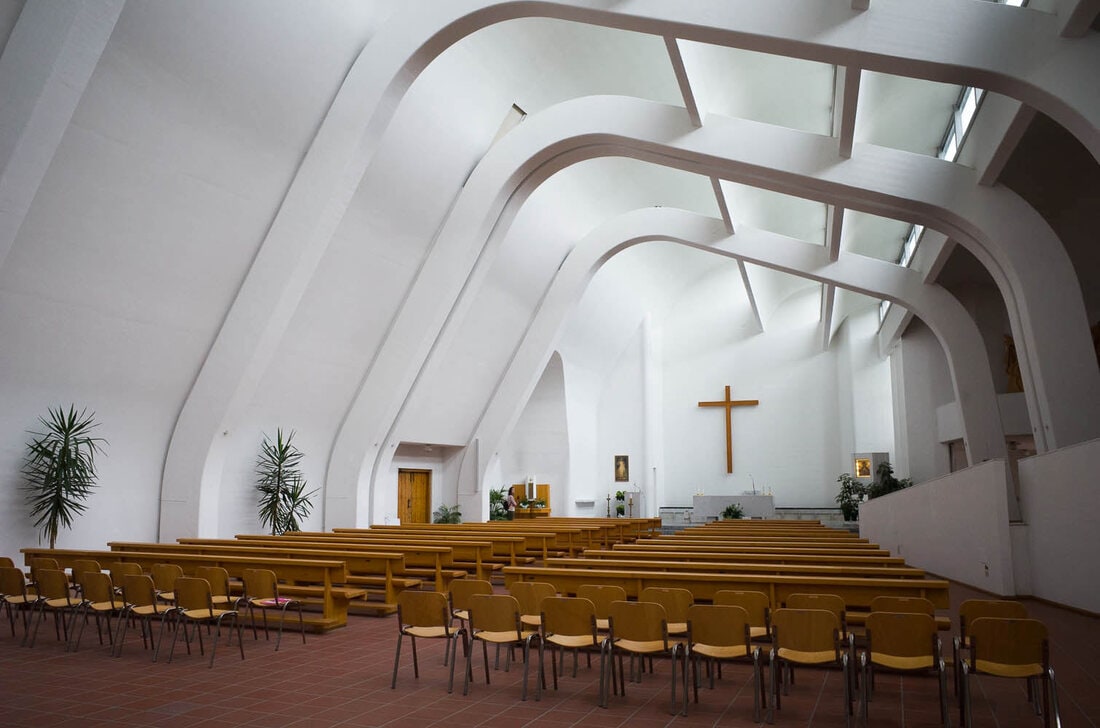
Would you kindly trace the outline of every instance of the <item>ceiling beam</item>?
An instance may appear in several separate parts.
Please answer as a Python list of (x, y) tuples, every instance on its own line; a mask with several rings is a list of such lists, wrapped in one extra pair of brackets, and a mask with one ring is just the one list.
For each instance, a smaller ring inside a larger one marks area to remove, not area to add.
[(980, 185), (994, 185), (1019, 143), (1036, 113), (1034, 109), (1012, 99), (1015, 109), (1007, 126), (984, 165), (978, 167)]
[(836, 135), (839, 139), (839, 153), (842, 158), (851, 158), (854, 139), (854, 132), (858, 102), (859, 90), (862, 69), (856, 66), (846, 66), (841, 74), (839, 66), (836, 75), (834, 109), (839, 109), (839, 121)]
[(743, 282), (746, 294), (758, 328), (759, 333), (764, 333), (764, 326), (762, 318), (752, 286), (745, 261), (737, 259), (738, 266)]
[(868, 10), (870, 4), (870, 0), (852, 0), (852, 9), (861, 11)]
[(838, 260), (841, 248), (842, 231), (845, 208), (837, 205), (827, 205), (826, 210), (826, 246), (829, 250), (829, 258), (832, 262)]
[(721, 215), (721, 217), (726, 227), (727, 232), (731, 235), (735, 234), (735, 229), (729, 209), (727, 200), (721, 185), (721, 180), (716, 176), (710, 176), (711, 183)]
[(675, 37), (665, 36), (664, 41), (684, 102), (693, 126), (702, 127), (702, 118), (679, 45), (679, 41)]
[(822, 285), (821, 315), (822, 337), (822, 351), (828, 350), (831, 341), (832, 323), (834, 312), (836, 296), (836, 285), (829, 283)]

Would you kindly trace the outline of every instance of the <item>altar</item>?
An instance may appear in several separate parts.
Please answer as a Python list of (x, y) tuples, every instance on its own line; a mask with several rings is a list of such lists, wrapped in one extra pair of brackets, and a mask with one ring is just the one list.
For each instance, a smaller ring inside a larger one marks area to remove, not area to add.
[(775, 509), (773, 495), (753, 494), (749, 493), (738, 495), (693, 495), (693, 511), (690, 518), (693, 523), (702, 523), (722, 519), (722, 513), (729, 505), (737, 503), (741, 506), (744, 518), (757, 518), (770, 519), (775, 518)]

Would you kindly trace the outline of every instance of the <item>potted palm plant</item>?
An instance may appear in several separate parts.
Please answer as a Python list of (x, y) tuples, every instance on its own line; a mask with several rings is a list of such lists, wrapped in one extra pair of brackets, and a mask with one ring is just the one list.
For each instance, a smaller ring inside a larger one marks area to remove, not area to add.
[(93, 415), (83, 408), (78, 414), (71, 404), (67, 412), (61, 407), (48, 409), (48, 417), (39, 419), (44, 431), (28, 433), (34, 437), (27, 445), (27, 452), (23, 469), (26, 497), (35, 526), (48, 541), (50, 549), (54, 549), (60, 528), (70, 528), (75, 517), (84, 512), (87, 500), (96, 484), (95, 455), (103, 452), (104, 439), (92, 436), (93, 429), (98, 426)]
[(305, 492), (306, 481), (300, 467), (303, 454), (293, 443), (294, 430), (284, 437), (283, 431), (279, 427), (276, 438), (273, 442), (265, 434), (256, 468), (256, 489), (259, 493), (259, 515), (262, 526), (271, 528), (272, 535), (301, 530), (301, 521), (307, 518), (312, 509), (311, 498), (317, 491)]

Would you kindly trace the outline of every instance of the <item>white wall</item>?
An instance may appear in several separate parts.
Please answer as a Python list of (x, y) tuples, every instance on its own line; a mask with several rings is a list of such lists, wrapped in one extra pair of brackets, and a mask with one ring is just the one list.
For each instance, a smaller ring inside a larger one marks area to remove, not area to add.
[(1019, 468), (1022, 508), (1029, 536), (1032, 592), (1034, 596), (1100, 614), (1100, 510), (1100, 496), (1096, 493), (1097, 465), (1100, 461), (1100, 439), (1019, 460)]
[[(600, 395), (598, 407), (598, 451), (593, 483), (596, 492), (597, 510), (602, 502), (606, 514), (606, 496), (620, 490), (640, 490), (647, 481), (647, 466), (649, 459), (646, 451), (645, 394), (643, 363), (644, 349), (643, 332), (640, 326), (634, 333), (606, 380)], [(629, 482), (616, 482), (614, 478), (614, 457), (626, 454), (629, 458)]]
[(902, 557), (911, 565), (995, 594), (1008, 596), (1015, 594), (1014, 574), (1007, 499), (1008, 466), (1004, 460), (993, 460), (863, 503), (860, 508), (860, 535)]
[[(605, 496), (605, 482), (599, 478), (598, 418), (597, 409), (601, 380), (599, 376), (563, 357), (563, 367), (566, 396), (566, 416), (569, 435), (569, 475), (570, 491), (567, 498), (565, 515), (592, 516), (602, 516), (606, 514), (606, 501), (601, 509), (601, 497)], [(575, 500), (594, 501), (594, 506), (579, 509), (575, 504)]]
[(935, 336), (920, 320), (914, 318), (905, 335), (891, 353), (891, 369), (893, 377), (895, 451), (895, 474), (899, 477), (910, 477), (916, 482), (924, 482), (949, 472), (948, 448), (938, 441), (937, 407), (954, 400), (953, 387), (942, 348)]

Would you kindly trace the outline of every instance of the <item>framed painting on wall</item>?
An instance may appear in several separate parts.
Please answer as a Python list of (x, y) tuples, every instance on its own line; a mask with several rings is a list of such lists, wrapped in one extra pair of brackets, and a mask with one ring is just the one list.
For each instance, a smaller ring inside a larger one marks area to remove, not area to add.
[(618, 455), (614, 457), (614, 480), (617, 482), (629, 482), (629, 467), (628, 456), (624, 455)]
[(866, 478), (868, 479), (872, 477), (872, 462), (870, 458), (855, 458), (855, 478)]

